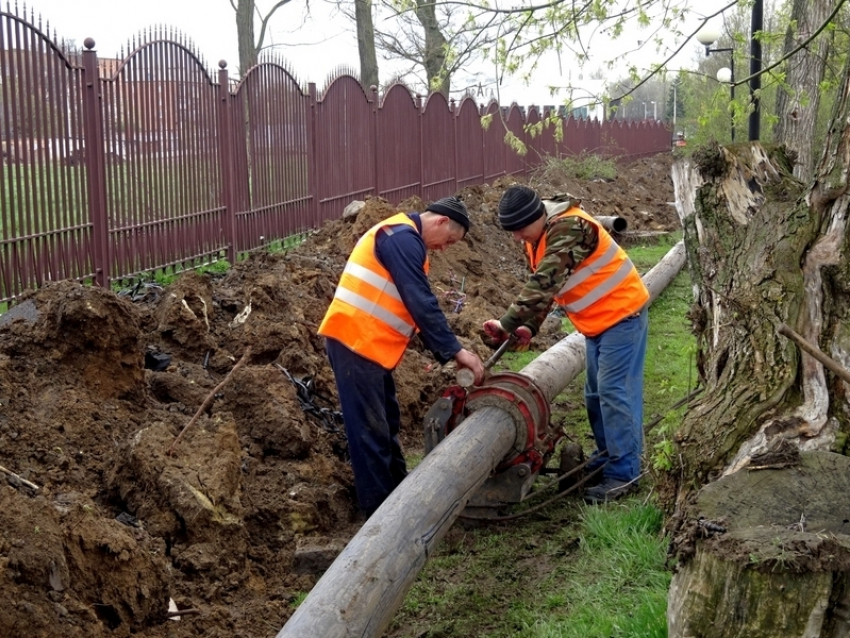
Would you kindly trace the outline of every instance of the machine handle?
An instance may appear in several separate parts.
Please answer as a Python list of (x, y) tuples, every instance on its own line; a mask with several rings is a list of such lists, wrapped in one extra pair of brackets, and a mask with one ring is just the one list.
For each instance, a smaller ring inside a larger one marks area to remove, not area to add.
[[(484, 370), (489, 370), (502, 356), (512, 346), (517, 342), (517, 335), (511, 334), (509, 338), (502, 343), (499, 347), (483, 364)], [(465, 388), (471, 387), (474, 383), (474, 376), (471, 370), (467, 368), (460, 368), (456, 374), (456, 382), (461, 386)]]

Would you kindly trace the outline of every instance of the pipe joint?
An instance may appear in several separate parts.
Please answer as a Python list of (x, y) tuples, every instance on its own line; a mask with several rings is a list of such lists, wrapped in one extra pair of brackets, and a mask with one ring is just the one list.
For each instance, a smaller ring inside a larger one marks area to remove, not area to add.
[(558, 439), (550, 429), (550, 406), (543, 393), (531, 379), (521, 374), (507, 371), (490, 375), (481, 386), (476, 386), (469, 391), (466, 400), (465, 411), (469, 413), (486, 406), (492, 406), (502, 410), (510, 415), (516, 427), (516, 437), (512, 447), (496, 468), (497, 473), (520, 463), (530, 463), (532, 473), (536, 473), (543, 465)]

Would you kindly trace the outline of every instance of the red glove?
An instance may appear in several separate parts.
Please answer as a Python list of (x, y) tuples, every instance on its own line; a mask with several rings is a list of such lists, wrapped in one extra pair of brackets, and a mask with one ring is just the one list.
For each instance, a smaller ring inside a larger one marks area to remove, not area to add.
[(530, 328), (526, 326), (520, 326), (515, 330), (514, 334), (517, 339), (517, 345), (529, 345), (531, 341), (533, 336)]
[(495, 348), (508, 339), (509, 335), (502, 327), (499, 321), (500, 320), (492, 319), (484, 322), (482, 328), (483, 332), (482, 339), (486, 345), (492, 348)]
[(514, 332), (514, 337), (517, 339), (511, 351), (522, 352), (529, 350), (532, 335), (531, 329), (525, 326), (519, 326)]

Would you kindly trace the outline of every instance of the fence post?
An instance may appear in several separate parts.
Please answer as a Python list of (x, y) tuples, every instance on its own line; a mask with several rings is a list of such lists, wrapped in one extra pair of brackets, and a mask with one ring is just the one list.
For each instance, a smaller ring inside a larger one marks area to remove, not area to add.
[(219, 92), (218, 122), (219, 132), (219, 153), (220, 157), (223, 203), (225, 208), (223, 223), (223, 229), (227, 245), (227, 259), (231, 266), (235, 265), (238, 257), (236, 214), (234, 199), (234, 164), (232, 156), (234, 128), (233, 123), (229, 85), (229, 77), (226, 60), (220, 60), (218, 76)]
[[(503, 142), (502, 145), (503, 149), (502, 158), (502, 162), (503, 174), (506, 175), (510, 174), (509, 167), (509, 162), (511, 158), (506, 147), (508, 145)], [(500, 104), (496, 104), (496, 110), (500, 120), (498, 124), (502, 125), (503, 129), (507, 131), (509, 122), (505, 118), (505, 112)], [(491, 127), (497, 124), (491, 121)], [(512, 147), (509, 147), (512, 153), (514, 152)]]
[(101, 93), (97, 54), (94, 50), (95, 40), (87, 37), (83, 42), (86, 49), (82, 52), (84, 89), (83, 93), (84, 163), (86, 167), (88, 207), (89, 219), (92, 225), (92, 262), (96, 285), (106, 288), (110, 286), (109, 224), (106, 207), (105, 158), (103, 132)]
[(459, 167), (459, 156), (457, 112), (455, 100), (452, 98), (449, 103), (449, 109), (452, 116), (452, 132), (453, 154), (454, 164), (453, 168), (454, 178), (454, 188), (452, 194), (457, 193), (459, 185), (458, 177)]
[(419, 189), (419, 197), (424, 200), (425, 184), (424, 144), (423, 103), (422, 95), (417, 93), (415, 101), (417, 110), (419, 141)]
[[(320, 211), (319, 178), (317, 163), (317, 141), (316, 137), (317, 133), (317, 85), (312, 82), (308, 84), (309, 108), (309, 122), (310, 136), (308, 150), (309, 155), (308, 162), (308, 169), (310, 177), (309, 189), (312, 199), (312, 207), (311, 216), (309, 223), (309, 228), (318, 228), (320, 225)], [(303, 232), (307, 229), (299, 229)]]
[(381, 195), (380, 185), (378, 148), (380, 148), (379, 137), (380, 133), (378, 99), (378, 87), (372, 84), (369, 88), (369, 100), (372, 105), (372, 127), (373, 151), (374, 193), (376, 197)]
[(478, 118), (477, 120), (479, 125), (481, 137), (481, 147), (482, 151), (481, 162), (481, 183), (484, 184), (488, 178), (487, 163), (487, 150), (485, 138), (486, 138), (486, 132), (481, 120), (485, 113), (485, 109), (483, 105), (478, 105)]

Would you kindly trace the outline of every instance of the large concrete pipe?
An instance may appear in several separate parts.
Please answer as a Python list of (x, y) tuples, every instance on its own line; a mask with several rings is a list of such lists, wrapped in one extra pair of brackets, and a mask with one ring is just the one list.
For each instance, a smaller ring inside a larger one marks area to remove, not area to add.
[(609, 232), (620, 233), (625, 232), (628, 226), (628, 222), (625, 218), (617, 216), (598, 216), (594, 218)]
[[(497, 407), (485, 406), (471, 414), (427, 456), (367, 521), (325, 573), (278, 634), (277, 638), (365, 638), (381, 636), (427, 560), (473, 494), (516, 443), (517, 429), (511, 414)], [(550, 403), (584, 368), (584, 338), (572, 333), (523, 369), (521, 374), (531, 377)], [(680, 242), (643, 278), (654, 300), (678, 273), (685, 261), (684, 245)]]

